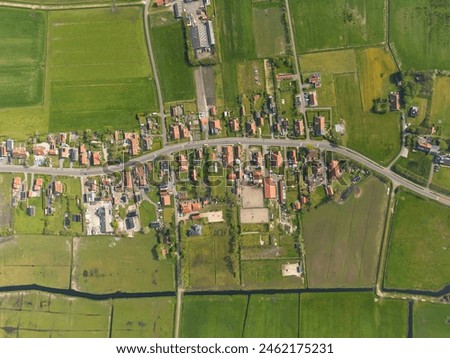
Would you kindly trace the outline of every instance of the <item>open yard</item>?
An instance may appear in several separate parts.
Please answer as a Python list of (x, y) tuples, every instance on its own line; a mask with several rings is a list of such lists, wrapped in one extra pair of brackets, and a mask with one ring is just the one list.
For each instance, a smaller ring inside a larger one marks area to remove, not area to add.
[(13, 174), (1, 174), (0, 177), (0, 228), (7, 230), (11, 223), (12, 212), (11, 211), (11, 187), (13, 178)]
[(87, 299), (68, 297), (36, 291), (28, 292), (0, 293), (0, 337), (10, 338), (14, 337), (27, 338), (107, 338), (109, 334), (109, 329), (111, 314), (111, 301), (92, 301)]
[(247, 338), (293, 338), (298, 337), (299, 313), (299, 294), (275, 294), (273, 295), (251, 295), (249, 298), (247, 315), (246, 316), (243, 336)]
[(366, 293), (309, 293), (301, 294), (300, 303), (300, 337), (328, 338), (405, 338), (407, 333), (407, 302), (376, 298), (372, 292)]
[(339, 118), (345, 122), (346, 128), (346, 142), (348, 147), (358, 151), (381, 164), (386, 165), (393, 159), (400, 150), (400, 122), (398, 113), (393, 112), (382, 115), (363, 112), (358, 79), (356, 73), (335, 75), (335, 83)]
[(72, 245), (72, 239), (66, 236), (23, 235), (18, 235), (13, 238), (0, 243), (0, 286), (9, 286), (35, 284), (51, 287), (62, 288), (68, 288), (70, 284), (71, 261)]
[(393, 171), (418, 184), (423, 186), (427, 185), (428, 180), (431, 169), (432, 161), (432, 156), (425, 154), (421, 152), (417, 152), (409, 151), (408, 158), (400, 157), (393, 167), (392, 166)]
[(237, 64), (237, 74), (238, 90), (240, 94), (252, 95), (255, 92), (263, 94), (265, 90), (265, 78), (264, 65), (263, 61), (259, 60), (249, 61), (241, 62)]
[(382, 237), (385, 219), (385, 212), (387, 204), (387, 186), (375, 177), (371, 177), (361, 185), (361, 195), (356, 199), (352, 194), (346, 202), (342, 203), (331, 202), (303, 214), (303, 235), (305, 243), (307, 275), (309, 287), (371, 287), (375, 281), (380, 245)]
[(395, 1), (390, 1), (390, 41), (395, 53), (402, 65), (403, 69), (429, 70), (438, 69), (450, 69), (450, 38), (448, 35), (450, 28), (450, 22), (448, 12), (449, 1), (429, 0), (397, 0)]
[(142, 7), (125, 7), (113, 12), (109, 8), (89, 10), (58, 11), (49, 13), (48, 28), (48, 71), (47, 90), (50, 97), (50, 130), (54, 131), (87, 128), (96, 129), (108, 126), (115, 128), (129, 129), (137, 126), (134, 115), (138, 112), (153, 111), (157, 109), (154, 83), (144, 37), (144, 28), (142, 18)]
[(415, 302), (413, 308), (413, 337), (418, 338), (450, 338), (450, 306), (445, 304), (439, 304), (423, 302)]
[[(177, 22), (168, 25), (155, 27), (151, 30), (152, 46), (154, 50), (155, 58), (160, 78), (163, 98), (165, 102), (169, 102), (195, 99), (196, 95), (192, 68), (189, 66), (186, 51), (186, 47), (182, 24), (181, 22)], [(150, 17), (150, 23), (154, 19)]]
[[(185, 239), (183, 244), (185, 253), (185, 257), (184, 264), (186, 265), (187, 279), (186, 285), (192, 289), (202, 290), (209, 289), (234, 289), (239, 288), (238, 279), (233, 276), (228, 258), (230, 254), (229, 251), (229, 238), (226, 229), (223, 229), (222, 234), (214, 233), (207, 234), (205, 231), (207, 225), (203, 225), (203, 236)], [(224, 224), (211, 224), (207, 226), (224, 226)]]
[(450, 192), (450, 168), (442, 166), (439, 170), (438, 172), (433, 173), (432, 184), (432, 189), (440, 191), (442, 191), (444, 194)]
[(152, 250), (156, 243), (156, 239), (151, 235), (135, 235), (135, 238), (125, 238), (105, 236), (93, 236), (74, 238), (73, 246), (74, 250), (73, 257), (72, 288), (76, 290), (95, 293), (124, 292), (174, 291), (174, 261), (170, 259), (163, 261), (157, 261), (154, 256)]
[(286, 48), (287, 30), (285, 26), (284, 15), (284, 9), (280, 3), (270, 7), (264, 3), (262, 4), (255, 4), (253, 10), (253, 27), (255, 43), (256, 53), (259, 58), (275, 57), (284, 55), (286, 52)]
[(312, 1), (314, 2), (302, 1), (291, 1), (290, 5), (297, 51), (302, 53), (316, 50), (381, 44), (384, 40), (385, 18), (385, 5), (383, 0), (336, 0), (331, 2), (324, 0)]
[(119, 299), (113, 300), (114, 312), (111, 333), (111, 338), (169, 338), (173, 337), (174, 318), (175, 308), (175, 297), (154, 297), (150, 298)]
[(432, 123), (436, 126), (441, 128), (441, 134), (446, 137), (450, 137), (450, 77), (437, 77), (434, 84), (432, 101), (431, 110), (431, 117)]
[(244, 325), (246, 312), (248, 301), (248, 297), (243, 295), (237, 296), (189, 296), (184, 297), (183, 302), (181, 328), (181, 337), (190, 338), (241, 338)]
[(397, 195), (393, 225), (390, 237), (390, 244), (386, 268), (384, 285), (390, 288), (437, 291), (450, 283), (450, 267), (448, 263), (450, 259), (450, 222), (449, 218), (450, 209), (433, 201), (423, 198), (402, 190)]

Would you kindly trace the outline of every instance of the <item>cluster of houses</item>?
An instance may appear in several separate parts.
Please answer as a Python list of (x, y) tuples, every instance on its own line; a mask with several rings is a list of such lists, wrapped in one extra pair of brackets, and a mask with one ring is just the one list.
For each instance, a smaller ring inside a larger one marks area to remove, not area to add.
[[(32, 184), (28, 187), (28, 181), (18, 176), (13, 178), (11, 187), (12, 191), (12, 206), (16, 207), (20, 201), (28, 201), (26, 199), (40, 197), (44, 191), (46, 196), (45, 201), (44, 215), (51, 215), (56, 211), (53, 205), (55, 198), (61, 197), (63, 193), (64, 187), (62, 182), (58, 180), (53, 181), (46, 187), (44, 187), (44, 182), (43, 178), (38, 178), (34, 179)], [(32, 205), (27, 205), (26, 210), (26, 214), (29, 216), (35, 216), (36, 212), (36, 207)], [(81, 221), (81, 215), (74, 212), (72, 220), (77, 221)]]
[[(8, 139), (0, 144), (0, 158), (7, 158), (10, 160), (17, 160), (24, 165), (24, 160), (33, 155), (34, 165), (44, 165), (48, 163), (48, 159), (54, 158), (57, 160), (67, 160), (72, 163), (76, 163), (82, 166), (100, 166), (105, 159), (102, 150), (89, 149), (86, 144), (81, 142), (78, 134), (61, 132), (57, 135), (49, 134), (44, 142), (37, 143), (33, 144), (31, 148), (23, 145), (15, 145), (14, 139)], [(137, 156), (142, 150), (150, 150), (152, 146), (152, 137), (148, 135), (141, 137), (138, 133), (130, 132), (115, 131), (112, 140), (126, 149), (130, 155)], [(101, 142), (93, 139), (90, 143), (93, 148), (104, 146)]]

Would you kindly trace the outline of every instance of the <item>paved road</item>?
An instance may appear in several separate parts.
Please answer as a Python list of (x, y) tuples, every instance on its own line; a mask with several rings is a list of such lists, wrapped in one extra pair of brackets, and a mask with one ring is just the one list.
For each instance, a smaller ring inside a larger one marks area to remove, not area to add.
[(145, 0), (144, 21), (146, 42), (153, 71), (153, 74), (157, 91), (158, 102), (160, 111), (161, 122), (162, 126), (163, 146), (165, 146), (167, 141), (166, 125), (165, 120), (164, 104), (162, 94), (156, 63), (154, 57), (152, 48), (150, 35), (149, 16), (150, 0)]
[[(414, 192), (439, 202), (450, 207), (450, 198), (443, 195), (438, 195), (429, 189), (421, 187), (396, 174), (388, 168), (382, 166), (368, 158), (350, 149), (343, 147), (337, 147), (333, 146), (327, 141), (301, 140), (279, 139), (249, 138), (235, 137), (233, 138), (222, 138), (167, 145), (163, 148), (157, 151), (143, 155), (125, 163), (125, 167), (131, 167), (137, 164), (153, 160), (162, 155), (166, 155), (183, 150), (199, 148), (208, 145), (229, 145), (238, 144), (262, 146), (278, 146), (282, 147), (293, 146), (300, 147), (311, 146), (324, 150), (336, 152), (362, 164), (372, 170), (379, 173), (392, 180), (394, 186), (403, 186)], [(117, 172), (123, 170), (124, 165), (122, 164), (116, 166), (94, 167), (87, 169), (64, 168), (60, 169), (56, 168), (38, 167), (27, 167), (10, 165), (0, 162), (0, 172), (11, 172), (34, 173), (50, 175), (64, 175), (77, 177), (88, 175), (99, 175), (107, 173)]]

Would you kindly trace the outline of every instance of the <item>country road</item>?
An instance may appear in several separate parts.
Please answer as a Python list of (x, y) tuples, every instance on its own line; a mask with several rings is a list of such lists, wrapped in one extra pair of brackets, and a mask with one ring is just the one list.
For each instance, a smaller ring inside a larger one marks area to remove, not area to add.
[(138, 164), (153, 160), (159, 156), (172, 154), (174, 152), (191, 149), (200, 148), (206, 145), (230, 145), (237, 144), (263, 146), (298, 147), (305, 147), (309, 146), (337, 153), (345, 156), (390, 179), (393, 183), (394, 187), (401, 185), (412, 191), (431, 199), (435, 200), (447, 206), (450, 206), (450, 198), (443, 195), (438, 195), (429, 189), (421, 187), (400, 176), (393, 172), (388, 168), (384, 167), (359, 153), (344, 147), (336, 147), (325, 141), (305, 140), (273, 139), (235, 137), (231, 138), (221, 138), (166, 145), (164, 148), (138, 157), (123, 164), (112, 166), (95, 167), (78, 169), (70, 168), (28, 167), (16, 165), (9, 165), (0, 161), (0, 172), (15, 172), (41, 174), (49, 175), (84, 176), (89, 176), (98, 175), (122, 171), (126, 167), (132, 167)]
[(164, 105), (160, 83), (157, 66), (155, 61), (152, 47), (151, 42), (150, 34), (149, 17), (150, 0), (145, 0), (144, 15), (144, 20), (145, 34), (147, 46), (152, 68), (157, 92), (158, 101), (160, 113), (162, 130), (162, 143), (164, 147), (167, 141), (167, 137), (165, 120), (165, 116)]

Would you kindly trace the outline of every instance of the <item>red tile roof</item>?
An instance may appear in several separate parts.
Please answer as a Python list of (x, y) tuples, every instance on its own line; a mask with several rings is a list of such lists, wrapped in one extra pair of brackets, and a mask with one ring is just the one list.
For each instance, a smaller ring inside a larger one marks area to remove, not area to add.
[(277, 191), (276, 183), (275, 182), (272, 178), (268, 177), (264, 178), (264, 198), (267, 199), (276, 199), (277, 195), (276, 193)]

